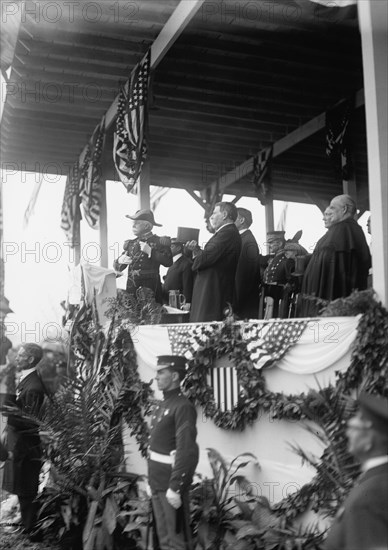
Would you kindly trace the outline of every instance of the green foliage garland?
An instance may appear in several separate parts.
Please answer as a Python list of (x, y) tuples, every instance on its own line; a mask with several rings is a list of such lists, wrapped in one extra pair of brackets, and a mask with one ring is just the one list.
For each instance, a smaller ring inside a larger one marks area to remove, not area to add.
[[(252, 361), (246, 344), (233, 326), (231, 322), (227, 321), (222, 326), (214, 325), (210, 330), (205, 327), (203, 335), (205, 342), (199, 347), (189, 365), (188, 371), (183, 385), (186, 395), (201, 407), (205, 416), (212, 419), (217, 426), (224, 429), (242, 430), (248, 425), (252, 424), (257, 418), (262, 405), (260, 397), (264, 395), (265, 381), (260, 371), (256, 370)], [(207, 376), (216, 359), (227, 355), (235, 365), (238, 375), (240, 384), (242, 388), (238, 402), (231, 411), (222, 411), (215, 401), (212, 388), (207, 384)]]

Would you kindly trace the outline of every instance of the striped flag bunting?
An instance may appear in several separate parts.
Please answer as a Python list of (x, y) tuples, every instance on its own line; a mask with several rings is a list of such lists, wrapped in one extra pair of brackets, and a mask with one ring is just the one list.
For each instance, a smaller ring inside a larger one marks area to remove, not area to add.
[(253, 180), (252, 180), (255, 190), (257, 196), (262, 205), (266, 205), (271, 197), (271, 167), (273, 152), (273, 147), (271, 146), (262, 150), (254, 156), (253, 163)]
[[(238, 379), (237, 370), (233, 364), (226, 360), (219, 359), (216, 366), (210, 369), (207, 378), (207, 384), (213, 388), (213, 397), (218, 407), (223, 411), (231, 410), (237, 405), (241, 389)], [(172, 353), (178, 355), (183, 355), (191, 359), (195, 351), (199, 346), (199, 342), (205, 344), (206, 340), (214, 334), (219, 328), (219, 324), (215, 323), (210, 325), (197, 325), (192, 329), (192, 333), (188, 332), (184, 325), (168, 326), (168, 332)]]
[(105, 138), (105, 117), (103, 117), (100, 123), (96, 126), (89, 144), (87, 153), (81, 170), (80, 187), (80, 194), (83, 213), (86, 220), (90, 227), (98, 230), (100, 220), (101, 194), (102, 157)]
[(147, 144), (145, 134), (146, 113), (150, 75), (150, 58), (151, 50), (147, 54), (133, 70), (130, 78), (121, 89), (119, 95), (116, 127), (114, 133), (113, 157), (118, 176), (129, 193), (138, 180), (147, 155)]
[[(270, 368), (285, 355), (289, 349), (297, 343), (307, 325), (307, 320), (282, 320), (266, 322), (251, 322), (240, 326), (242, 338), (246, 343), (252, 361), (256, 369)], [(215, 367), (209, 370), (208, 383), (213, 389), (214, 398), (221, 410), (231, 410), (238, 402), (241, 389), (238, 379), (237, 368), (226, 358), (219, 358)], [(183, 355), (190, 359), (201, 346), (205, 346), (207, 341), (215, 336), (220, 327), (219, 323), (196, 325), (188, 330), (187, 325), (171, 325), (167, 327), (172, 354)]]
[(76, 244), (75, 241), (77, 235), (75, 228), (80, 218), (79, 192), (80, 180), (80, 170), (78, 160), (77, 160), (72, 167), (67, 179), (65, 189), (61, 212), (61, 227), (65, 233), (68, 241), (73, 248)]
[(250, 353), (252, 361), (257, 369), (272, 367), (275, 363), (281, 359), (291, 347), (297, 343), (307, 325), (307, 320), (283, 320), (281, 321), (273, 321), (262, 323), (254, 323), (244, 326), (242, 330), (242, 337), (247, 343), (247, 347)]

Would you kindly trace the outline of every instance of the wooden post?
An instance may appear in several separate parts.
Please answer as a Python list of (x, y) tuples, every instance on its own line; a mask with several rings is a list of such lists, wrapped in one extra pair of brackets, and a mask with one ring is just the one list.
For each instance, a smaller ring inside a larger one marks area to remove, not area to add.
[(100, 265), (103, 267), (108, 267), (108, 238), (107, 215), (107, 207), (106, 184), (106, 180), (107, 179), (103, 178), (101, 184), (101, 192), (100, 215), (99, 236), (100, 254), (101, 252), (100, 261)]
[(79, 210), (77, 208), (75, 215), (75, 217), (73, 223), (73, 232), (74, 252), (74, 266), (76, 266), (80, 263), (81, 257), (81, 241), (80, 222), (81, 222)]
[(388, 215), (388, 185), (387, 157), (388, 143), (387, 113), (388, 51), (388, 36), (387, 32), (388, 10), (388, 3), (377, 1), (359, 1), (358, 6), (358, 12), (361, 34), (364, 78), (368, 159), (369, 185), (369, 197), (371, 216), (372, 248), (373, 264), (373, 287), (382, 303), (388, 307)]
[(139, 209), (150, 209), (150, 161), (148, 157), (143, 165), (139, 180), (138, 187), (138, 203)]
[(266, 228), (266, 232), (273, 231), (274, 229), (274, 219), (273, 202), (273, 198), (269, 199), (265, 206), (265, 210)]

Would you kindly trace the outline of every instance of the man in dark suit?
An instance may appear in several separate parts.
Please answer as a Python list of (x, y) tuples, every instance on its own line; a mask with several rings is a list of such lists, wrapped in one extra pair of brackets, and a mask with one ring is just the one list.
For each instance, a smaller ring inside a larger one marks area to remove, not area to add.
[(169, 290), (177, 290), (184, 295), (186, 301), (186, 305), (191, 304), (193, 285), (193, 279), (194, 275), (192, 269), (192, 262), (184, 253), (184, 244), (176, 239), (171, 239), (171, 250), (173, 258), (173, 265), (168, 270), (165, 277), (163, 288), (164, 301), (167, 305), (169, 302)]
[[(16, 399), (13, 405), (7, 404), (5, 415), (9, 417), (6, 429), (7, 448), (9, 455), (4, 468), (3, 488), (7, 491), (17, 495), (19, 500), (22, 522), (26, 533), (31, 533), (35, 527), (37, 507), (34, 501), (38, 492), (39, 480), (42, 458), (42, 450), (38, 427), (33, 417), (38, 417), (45, 397), (45, 389), (39, 373), (36, 366), (43, 357), (43, 350), (38, 344), (26, 343), (21, 346), (16, 357), (17, 366), (22, 370), (19, 383), (16, 389)], [(33, 418), (26, 418), (21, 415), (29, 415)]]
[(210, 221), (215, 232), (204, 248), (200, 249), (196, 241), (189, 241), (186, 246), (193, 251), (193, 270), (196, 274), (194, 284), (190, 320), (192, 322), (218, 321), (223, 319), (225, 307), (233, 303), (235, 276), (241, 249), (241, 237), (234, 223), (237, 217), (237, 209), (234, 204), (227, 202), (220, 202), (215, 205)]
[(155, 222), (153, 214), (151, 210), (145, 209), (139, 210), (133, 215), (125, 216), (133, 220), (133, 225), (132, 229), (136, 238), (131, 240), (125, 240), (123, 247), (124, 251), (122, 255), (114, 261), (114, 269), (121, 272), (128, 267), (128, 276), (126, 288), (127, 292), (136, 296), (136, 292), (139, 287), (145, 287), (151, 289), (154, 293), (156, 302), (163, 303), (162, 288), (159, 271), (160, 265), (167, 267), (171, 266), (173, 262), (170, 246), (171, 243), (169, 237), (160, 237), (152, 233), (153, 226), (162, 226)]
[(240, 234), (242, 242), (242, 247), (237, 267), (235, 283), (235, 288), (234, 311), (241, 319), (258, 319), (259, 301), (260, 294), (259, 294), (261, 278), (260, 273), (260, 252), (255, 238), (249, 228), (252, 223), (252, 215), (250, 211), (244, 208), (237, 208), (237, 217), (235, 224)]
[(362, 464), (362, 474), (352, 489), (336, 517), (325, 541), (324, 550), (387, 550), (388, 544), (388, 399), (365, 393), (359, 397), (359, 412), (348, 423), (347, 435), (349, 452)]

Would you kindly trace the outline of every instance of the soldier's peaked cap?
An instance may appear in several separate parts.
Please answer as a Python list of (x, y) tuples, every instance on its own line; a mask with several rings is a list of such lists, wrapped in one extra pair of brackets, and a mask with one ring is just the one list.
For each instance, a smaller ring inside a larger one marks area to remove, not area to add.
[(187, 360), (184, 356), (172, 355), (162, 355), (157, 357), (157, 362), (156, 369), (157, 371), (161, 370), (165, 368), (170, 368), (174, 370), (181, 371), (186, 371), (186, 366)]
[(267, 241), (278, 240), (284, 240), (285, 236), (285, 231), (268, 231), (266, 236), (267, 240)]
[(388, 399), (383, 397), (363, 392), (358, 398), (358, 402), (362, 416), (371, 422), (374, 429), (380, 432), (387, 433), (388, 427)]

